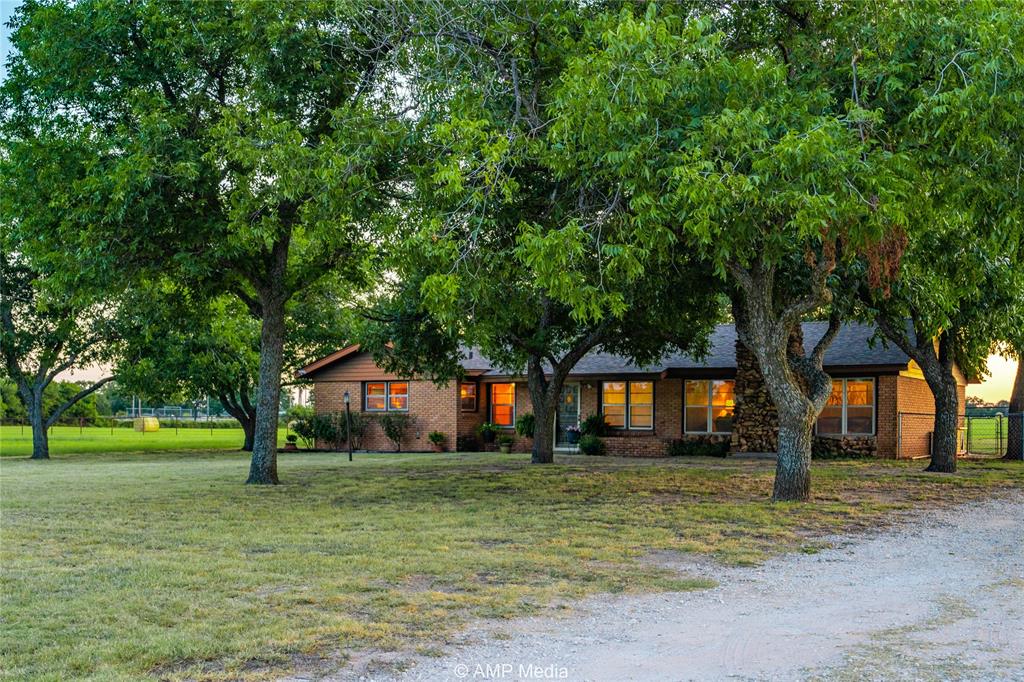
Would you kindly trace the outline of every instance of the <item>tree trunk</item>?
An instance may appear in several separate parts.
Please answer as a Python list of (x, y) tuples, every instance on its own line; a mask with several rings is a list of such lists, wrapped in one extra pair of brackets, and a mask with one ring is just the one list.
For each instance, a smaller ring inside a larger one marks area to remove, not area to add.
[(31, 459), (49, 459), (48, 440), (48, 434), (45, 422), (41, 400), (41, 390), (38, 395), (33, 395), (30, 401), (26, 401), (27, 412), (30, 422), (32, 431), (33, 445)]
[(554, 371), (550, 380), (545, 377), (542, 358), (532, 356), (528, 362), (527, 377), (535, 421), (531, 462), (535, 464), (546, 464), (553, 463), (553, 445), (554, 411), (565, 377), (563, 373)]
[(226, 411), (239, 422), (244, 434), (241, 450), (249, 452), (253, 450), (255, 430), (255, 411), (248, 399), (245, 389), (239, 389), (237, 399), (233, 390), (223, 390), (218, 394), (218, 398)]
[(1004, 459), (1009, 460), (1024, 461), (1024, 348), (1020, 348), (1018, 354), (1018, 364), (1009, 404), (1009, 411), (1007, 441), (1007, 449)]
[(542, 404), (534, 403), (535, 426), (531, 462), (535, 464), (546, 464), (553, 463), (554, 429), (554, 411), (551, 405), (546, 401)]
[(255, 431), (255, 422), (247, 420), (242, 425), (244, 436), (242, 450), (248, 452), (252, 452), (254, 447)]
[(926, 471), (935, 472), (956, 473), (957, 438), (959, 423), (959, 407), (957, 383), (952, 373), (945, 374), (937, 381), (928, 381), (933, 393), (935, 408), (935, 415), (932, 438), (931, 459)]
[(773, 501), (804, 501), (810, 498), (810, 466), (815, 415), (813, 411), (809, 409), (803, 412), (779, 411), (779, 424), (776, 473), (773, 491)]
[(283, 362), (285, 296), (279, 292), (273, 292), (269, 295), (261, 296), (262, 318), (260, 345), (260, 357), (256, 411), (252, 455), (249, 475), (246, 484), (279, 484), (277, 469), (277, 436), (281, 373)]

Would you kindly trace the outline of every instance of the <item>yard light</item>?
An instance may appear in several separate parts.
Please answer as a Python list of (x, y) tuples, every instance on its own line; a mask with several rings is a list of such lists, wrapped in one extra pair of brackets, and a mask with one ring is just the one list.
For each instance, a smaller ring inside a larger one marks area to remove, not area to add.
[(348, 453), (348, 458), (350, 462), (353, 460), (352, 454), (351, 431), (350, 408), (350, 404), (351, 400), (349, 391), (345, 391), (343, 395), (343, 401), (345, 406), (346, 420), (346, 438)]

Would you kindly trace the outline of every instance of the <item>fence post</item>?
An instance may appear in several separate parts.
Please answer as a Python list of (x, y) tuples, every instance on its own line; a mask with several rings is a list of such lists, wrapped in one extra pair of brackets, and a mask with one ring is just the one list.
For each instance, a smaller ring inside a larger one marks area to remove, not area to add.
[(1003, 420), (1002, 413), (997, 413), (996, 418), (997, 449), (996, 454), (1001, 457), (1004, 454), (1003, 449), (1002, 424)]
[(973, 419), (969, 416), (965, 416), (966, 425), (967, 447), (967, 452), (968, 456), (973, 450), (971, 420)]

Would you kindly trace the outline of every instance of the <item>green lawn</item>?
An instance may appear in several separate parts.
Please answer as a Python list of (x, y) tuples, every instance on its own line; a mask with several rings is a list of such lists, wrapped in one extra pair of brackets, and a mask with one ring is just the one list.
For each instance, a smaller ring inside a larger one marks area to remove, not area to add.
[(695, 589), (711, 584), (716, 575), (679, 576), (647, 558), (653, 549), (707, 555), (724, 562), (751, 563), (778, 551), (816, 551), (823, 533), (875, 526), (892, 518), (895, 509), (960, 502), (1024, 484), (1022, 466), (1003, 462), (965, 462), (959, 475), (924, 475), (921, 463), (858, 461), (815, 464), (815, 504), (768, 504), (773, 464), (769, 461), (718, 459), (635, 460), (561, 456), (556, 466), (531, 466), (524, 455), (357, 455), (354, 464), (336, 454), (284, 454), (280, 459), (281, 487), (244, 487), (248, 459), (239, 454), (195, 452), (72, 456), (41, 462), (7, 458), (0, 463), (0, 591), (0, 678), (8, 680), (123, 679), (266, 679), (291, 671), (313, 675), (337, 670), (352, 654), (388, 650), (439, 651), (450, 634), (472, 618), (502, 619), (527, 614), (598, 592)]
[[(103, 452), (147, 452), (177, 450), (213, 449), (238, 450), (243, 442), (242, 428), (222, 429), (162, 428), (156, 432), (142, 433), (129, 428), (109, 428), (66, 426), (56, 426), (51, 429), (49, 441), (51, 455)], [(30, 456), (32, 449), (31, 427), (0, 425), (0, 457)], [(284, 430), (280, 429), (279, 442), (284, 443)]]

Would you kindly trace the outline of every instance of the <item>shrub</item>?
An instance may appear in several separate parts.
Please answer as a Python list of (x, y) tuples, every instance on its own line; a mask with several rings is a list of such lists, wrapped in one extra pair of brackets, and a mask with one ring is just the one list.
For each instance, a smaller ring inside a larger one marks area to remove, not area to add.
[(724, 457), (728, 455), (729, 447), (729, 441), (717, 443), (708, 442), (699, 440), (675, 439), (668, 444), (667, 453), (671, 457), (684, 456)]
[(286, 440), (288, 443), (295, 444), (297, 441), (298, 437), (295, 433), (291, 433), (286, 436)]
[(488, 422), (484, 422), (477, 427), (477, 432), (484, 443), (493, 443), (499, 430), (498, 427), (493, 424)]
[(603, 415), (595, 413), (588, 416), (580, 422), (580, 431), (582, 435), (590, 435), (599, 437), (606, 435), (607, 426)]
[[(314, 414), (304, 418), (297, 419), (292, 426), (292, 430), (301, 438), (305, 447), (310, 448), (314, 447), (317, 441), (324, 442), (330, 449), (342, 449), (349, 439), (345, 413), (341, 412), (318, 414)], [(351, 413), (351, 444), (353, 449), (360, 449), (362, 439), (369, 425), (369, 420), (363, 415), (359, 413)]]
[(582, 436), (579, 442), (579, 449), (582, 454), (593, 456), (599, 456), (606, 454), (606, 447), (604, 441), (599, 437), (593, 434), (587, 434)]
[(480, 450), (479, 442), (475, 436), (471, 435), (458, 435), (456, 441), (456, 450), (459, 452), (475, 452)]
[(433, 444), (437, 446), (441, 446), (445, 443), (446, 439), (446, 435), (444, 433), (437, 431), (433, 431), (428, 434), (428, 440)]
[(511, 435), (507, 434), (501, 434), (497, 439), (498, 444), (504, 446), (511, 446), (515, 442), (515, 438)]
[(515, 427), (516, 431), (520, 436), (527, 437), (533, 437), (535, 430), (536, 419), (534, 414), (530, 413), (525, 413), (516, 420)]
[(414, 421), (411, 415), (403, 413), (386, 413), (378, 417), (378, 421), (386, 437), (394, 443), (397, 452), (401, 452), (401, 443)]
[(307, 419), (314, 416), (314, 407), (294, 405), (287, 409), (281, 421), (286, 424), (302, 419)]

